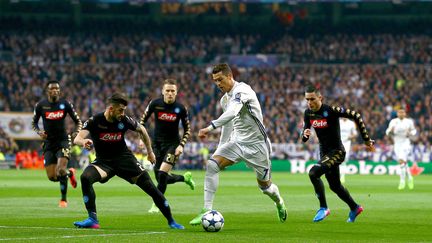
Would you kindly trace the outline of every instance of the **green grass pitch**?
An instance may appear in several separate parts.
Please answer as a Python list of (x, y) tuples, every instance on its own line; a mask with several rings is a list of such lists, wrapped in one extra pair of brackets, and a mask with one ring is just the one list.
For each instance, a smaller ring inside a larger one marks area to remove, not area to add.
[(347, 176), (347, 186), (353, 197), (366, 208), (354, 224), (346, 223), (349, 208), (326, 186), (327, 200), (332, 213), (322, 222), (313, 224), (312, 219), (318, 207), (318, 203), (307, 175), (296, 175), (280, 172), (272, 174), (273, 180), (278, 186), (286, 202), (289, 214), (286, 223), (280, 223), (277, 218), (275, 207), (270, 199), (259, 191), (256, 185), (254, 172), (244, 172), (224, 171), (220, 173), (220, 184), (213, 207), (222, 213), (225, 219), (225, 225), (222, 231), (217, 233), (209, 233), (204, 231), (201, 226), (191, 226), (187, 223), (201, 210), (203, 203), (203, 171), (192, 172), (198, 187), (193, 192), (183, 183), (168, 186), (167, 194), (175, 219), (187, 228), (182, 231), (169, 229), (165, 220), (161, 214), (154, 215), (146, 212), (152, 204), (150, 198), (137, 187), (115, 177), (106, 184), (95, 184), (98, 212), (101, 230), (75, 229), (72, 223), (87, 216), (81, 197), (81, 188), (73, 189), (69, 186), (69, 207), (65, 209), (58, 208), (59, 193), (58, 184), (48, 181), (44, 171), (12, 170), (0, 170), (0, 242), (170, 242), (174, 243), (179, 242), (432, 242), (432, 176), (426, 175), (415, 177), (415, 190), (397, 191), (398, 176)]

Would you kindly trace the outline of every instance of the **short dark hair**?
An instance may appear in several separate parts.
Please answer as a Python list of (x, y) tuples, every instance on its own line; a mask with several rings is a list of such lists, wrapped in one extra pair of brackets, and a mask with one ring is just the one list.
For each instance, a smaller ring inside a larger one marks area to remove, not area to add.
[(126, 106), (128, 105), (128, 101), (126, 96), (124, 94), (120, 93), (114, 93), (113, 95), (108, 98), (108, 103), (111, 105), (115, 105), (124, 104), (122, 105)]
[(60, 85), (59, 81), (55, 80), (51, 80), (47, 82), (45, 86), (45, 89), (48, 89), (48, 86), (51, 84), (56, 84)]
[(170, 79), (165, 79), (163, 83), (163, 86), (167, 84), (170, 85), (176, 85), (177, 87), (177, 81), (174, 79), (168, 78)]
[(222, 72), (222, 74), (226, 76), (230, 74), (232, 75), (232, 71), (228, 64), (226, 63), (219, 63), (221, 64), (217, 64), (213, 66), (212, 74), (216, 74), (217, 73)]
[(320, 90), (316, 87), (313, 85), (308, 85), (307, 87), (306, 85), (305, 93), (317, 93), (315, 94), (320, 95)]

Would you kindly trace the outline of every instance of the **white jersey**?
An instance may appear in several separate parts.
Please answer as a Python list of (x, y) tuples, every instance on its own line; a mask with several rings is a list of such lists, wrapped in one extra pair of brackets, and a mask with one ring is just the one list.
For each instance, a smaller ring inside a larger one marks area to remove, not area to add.
[(356, 126), (354, 122), (348, 119), (340, 119), (340, 128), (341, 140), (344, 146), (347, 151), (350, 149), (351, 145), (351, 138), (355, 136), (357, 136), (357, 131)]
[[(230, 92), (226, 93), (221, 99), (221, 103), (224, 113), (217, 119), (212, 121), (213, 128), (224, 127), (222, 130), (221, 143), (223, 138), (225, 143), (228, 139), (241, 144), (251, 144), (265, 142), (270, 146), (263, 123), (263, 119), (261, 107), (256, 95), (250, 86), (242, 82), (235, 82), (233, 87)], [(230, 132), (232, 134), (225, 134)]]
[(412, 145), (409, 137), (414, 136), (415, 136), (417, 132), (415, 128), (413, 120), (408, 118), (401, 119), (399, 118), (395, 118), (390, 121), (390, 122), (388, 127), (386, 131), (386, 135), (392, 135), (395, 145), (399, 145), (404, 146), (408, 145), (408, 146)]
[(408, 161), (408, 155), (411, 150), (411, 145), (410, 136), (415, 136), (417, 132), (414, 126), (412, 119), (406, 118), (403, 119), (395, 118), (390, 121), (389, 126), (386, 131), (386, 135), (392, 135), (394, 143), (394, 150), (397, 160)]

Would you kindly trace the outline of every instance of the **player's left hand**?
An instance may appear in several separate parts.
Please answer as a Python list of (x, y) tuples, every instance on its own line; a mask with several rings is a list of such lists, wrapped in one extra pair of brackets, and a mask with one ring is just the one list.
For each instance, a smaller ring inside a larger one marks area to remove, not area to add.
[(155, 164), (156, 160), (156, 158), (154, 153), (153, 151), (149, 153), (148, 153), (147, 157), (148, 161), (149, 161), (153, 164)]
[(176, 149), (175, 152), (175, 156), (180, 156), (183, 152), (183, 146), (179, 145)]
[(366, 142), (365, 141), (366, 149), (368, 152), (375, 152), (375, 145), (374, 147), (375, 142), (374, 140), (370, 140)]

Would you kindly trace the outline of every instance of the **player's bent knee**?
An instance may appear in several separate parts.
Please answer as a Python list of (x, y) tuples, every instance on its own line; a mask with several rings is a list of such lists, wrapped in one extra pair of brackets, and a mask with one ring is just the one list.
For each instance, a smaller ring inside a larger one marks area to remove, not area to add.
[(220, 170), (219, 166), (217, 161), (213, 159), (209, 159), (207, 165), (206, 169), (206, 173), (215, 174), (219, 172)]

